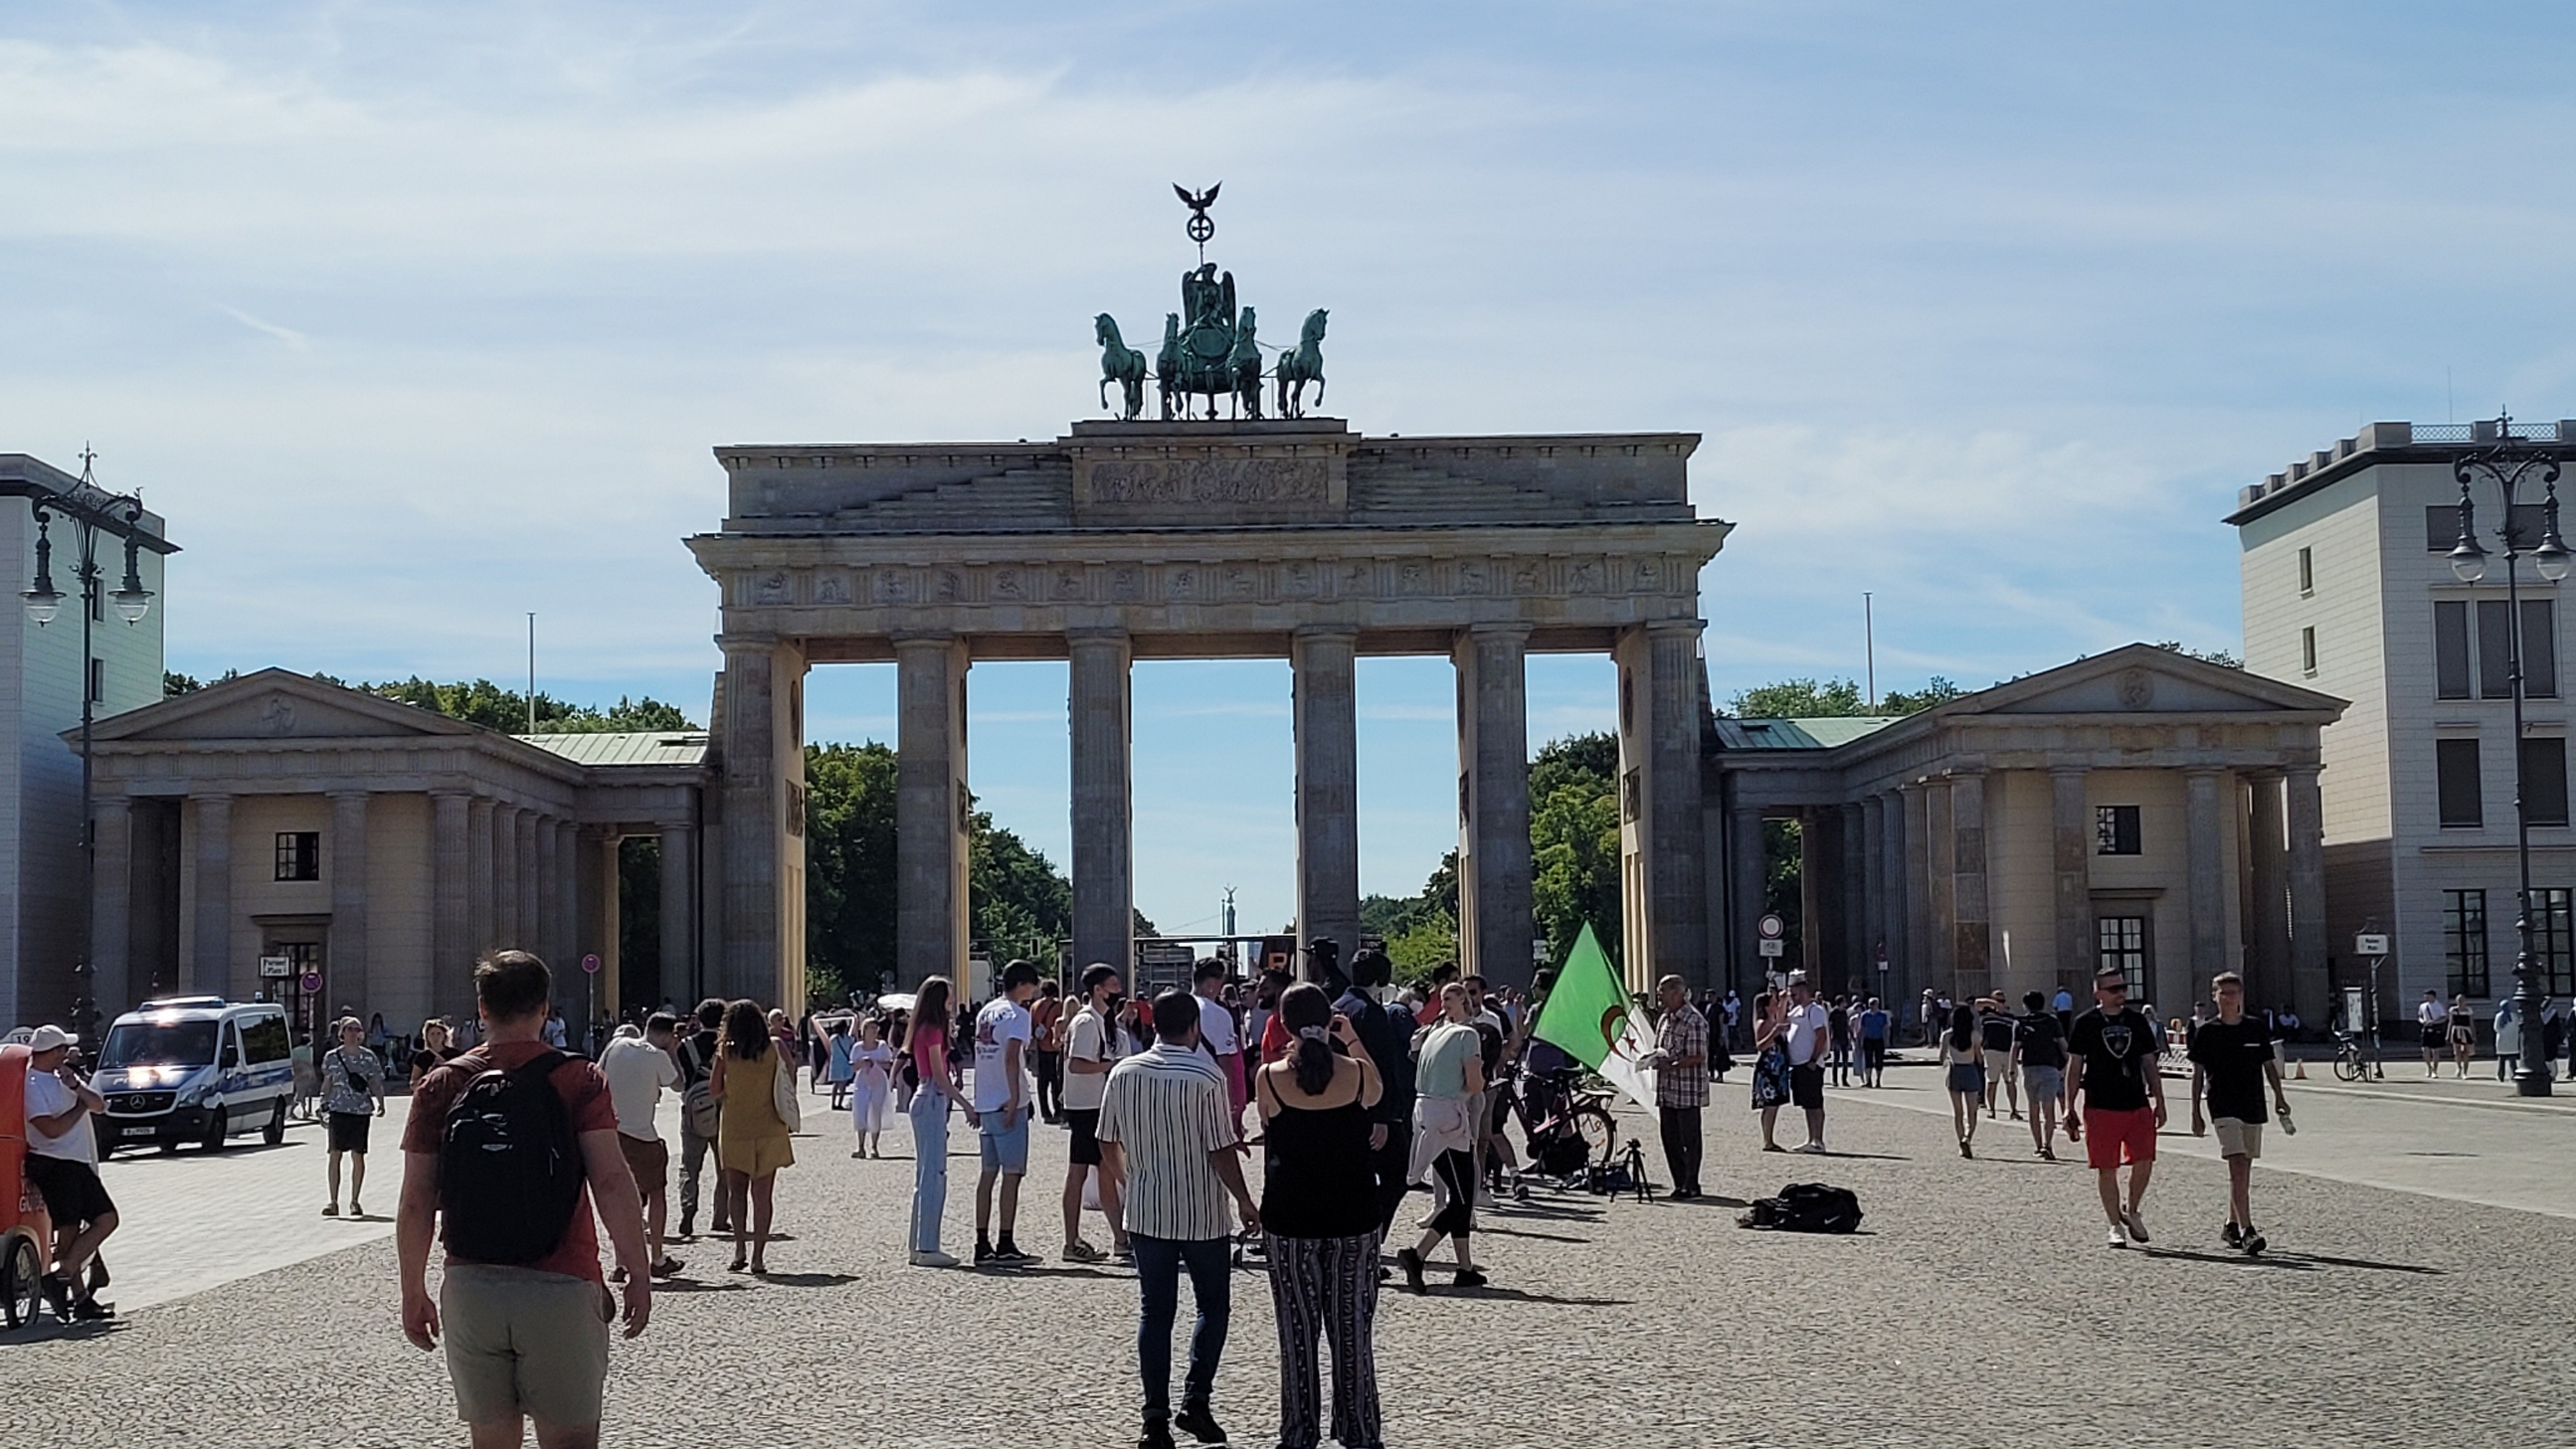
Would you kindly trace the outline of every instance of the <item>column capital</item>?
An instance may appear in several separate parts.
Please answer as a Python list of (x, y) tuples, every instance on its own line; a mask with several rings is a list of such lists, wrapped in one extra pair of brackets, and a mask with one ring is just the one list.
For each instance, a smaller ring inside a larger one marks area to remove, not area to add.
[(685, 820), (666, 820), (656, 822), (655, 827), (658, 832), (665, 835), (685, 835), (693, 832), (697, 827), (696, 822)]
[(2313, 785), (2321, 774), (2323, 766), (2317, 763), (2294, 763), (2284, 767), (2280, 774), (2291, 781)]
[(376, 792), (366, 788), (345, 788), (326, 791), (327, 796), (335, 802), (349, 799), (364, 800)]
[(721, 650), (729, 654), (738, 651), (760, 650), (774, 648), (783, 642), (781, 637), (773, 633), (720, 633), (714, 638)]
[(947, 648), (956, 644), (960, 637), (951, 631), (926, 631), (913, 633), (902, 633), (891, 636), (892, 647), (899, 653), (908, 649)]
[(121, 793), (98, 793), (93, 796), (91, 804), (94, 813), (129, 813), (131, 808), (131, 796)]
[(222, 790), (191, 790), (185, 798), (193, 802), (201, 803), (221, 802), (227, 804), (235, 798), (233, 792)]
[(2219, 765), (2192, 765), (2184, 767), (2182, 772), (2188, 780), (2203, 778), (2217, 778), (2232, 773), (2230, 767)]
[(1491, 621), (1468, 624), (1461, 632), (1472, 639), (1507, 638), (1525, 641), (1533, 633), (1533, 626), (1527, 622), (1513, 621)]
[(1295, 638), (1300, 640), (1311, 639), (1355, 639), (1360, 629), (1355, 625), (1334, 623), (1301, 624), (1292, 631)]
[(1650, 636), (1684, 634), (1695, 638), (1706, 630), (1707, 625), (1705, 619), (1693, 618), (1668, 618), (1645, 621), (1640, 627)]
[(2065, 777), (2069, 776), (2080, 777), (2088, 775), (2091, 771), (2091, 766), (2080, 764), (2053, 764), (2048, 767), (2048, 773), (2053, 777)]
[(1131, 633), (1123, 627), (1112, 625), (1067, 628), (1062, 632), (1069, 645), (1112, 645), (1125, 646), (1131, 643)]

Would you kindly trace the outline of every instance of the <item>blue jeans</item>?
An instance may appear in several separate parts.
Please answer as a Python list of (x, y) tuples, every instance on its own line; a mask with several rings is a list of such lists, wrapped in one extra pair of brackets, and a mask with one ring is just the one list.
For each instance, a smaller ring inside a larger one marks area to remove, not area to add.
[(1130, 1233), (1141, 1295), (1137, 1356), (1144, 1393), (1143, 1418), (1148, 1423), (1167, 1422), (1170, 1416), (1171, 1334), (1176, 1315), (1179, 1275), (1186, 1265), (1197, 1310), (1184, 1389), (1183, 1405), (1205, 1405), (1209, 1401), (1230, 1318), (1230, 1242), (1226, 1239), (1175, 1240)]
[(916, 1153), (910, 1249), (915, 1252), (937, 1252), (940, 1247), (940, 1232), (947, 1182), (948, 1099), (933, 1090), (916, 1091), (909, 1109)]

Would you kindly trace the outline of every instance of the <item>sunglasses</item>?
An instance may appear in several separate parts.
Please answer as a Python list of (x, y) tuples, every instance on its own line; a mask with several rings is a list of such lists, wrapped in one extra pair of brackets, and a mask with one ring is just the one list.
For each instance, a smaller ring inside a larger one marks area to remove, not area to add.
[(2104, 991), (2113, 994), (2126, 995), (2129, 989), (2126, 983), (2105, 983), (2097, 986), (2097, 990)]

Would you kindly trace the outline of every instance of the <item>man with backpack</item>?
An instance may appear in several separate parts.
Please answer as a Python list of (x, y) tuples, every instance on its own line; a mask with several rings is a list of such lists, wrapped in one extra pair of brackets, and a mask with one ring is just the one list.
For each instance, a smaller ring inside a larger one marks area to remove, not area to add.
[[(682, 1161), (680, 1179), (682, 1218), (677, 1237), (684, 1241), (695, 1239), (694, 1224), (703, 1165), (715, 1148), (722, 1110), (711, 1089), (712, 1067), (718, 1051), (725, 1004), (721, 999), (707, 998), (693, 1012), (696, 1030), (680, 1044), (677, 1054), (681, 1071), (681, 1123)], [(720, 1237), (731, 1232), (725, 1194), (719, 1191), (714, 1196), (712, 1233)]]
[(1985, 1110), (1989, 1120), (1995, 1118), (1998, 1095), (2006, 1098), (2012, 1120), (2022, 1120), (2018, 1094), (2019, 1085), (2009, 1068), (2018, 1035), (2016, 1019), (2008, 1013), (2003, 998), (2000, 994), (1978, 1001), (1979, 1040), (1988, 1067), (1985, 1083)]
[[(519, 1444), (524, 1420), (533, 1419), (540, 1449), (587, 1449), (598, 1442), (612, 1302), (602, 1276), (592, 1210), (605, 1222), (624, 1278), (624, 1336), (643, 1333), (650, 1316), (652, 1280), (637, 1192), (623, 1153), (608, 1084), (594, 1065), (548, 1045), (543, 1037), (553, 980), (547, 966), (530, 952), (504, 949), (478, 961), (473, 975), (485, 1044), (431, 1071), (414, 1096), (404, 1138), (405, 1175), (396, 1227), (405, 1336), (425, 1352), (443, 1343), (460, 1416), (477, 1444)], [(443, 1279), (434, 1301), (426, 1280), (433, 1231), (447, 1247)]]

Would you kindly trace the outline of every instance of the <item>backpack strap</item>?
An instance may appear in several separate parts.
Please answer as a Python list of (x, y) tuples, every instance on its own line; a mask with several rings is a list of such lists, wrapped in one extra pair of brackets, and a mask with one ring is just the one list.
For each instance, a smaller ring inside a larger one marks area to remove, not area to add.
[(509, 1075), (531, 1084), (546, 1084), (555, 1069), (566, 1062), (575, 1059), (576, 1054), (560, 1049), (551, 1048), (511, 1071)]

